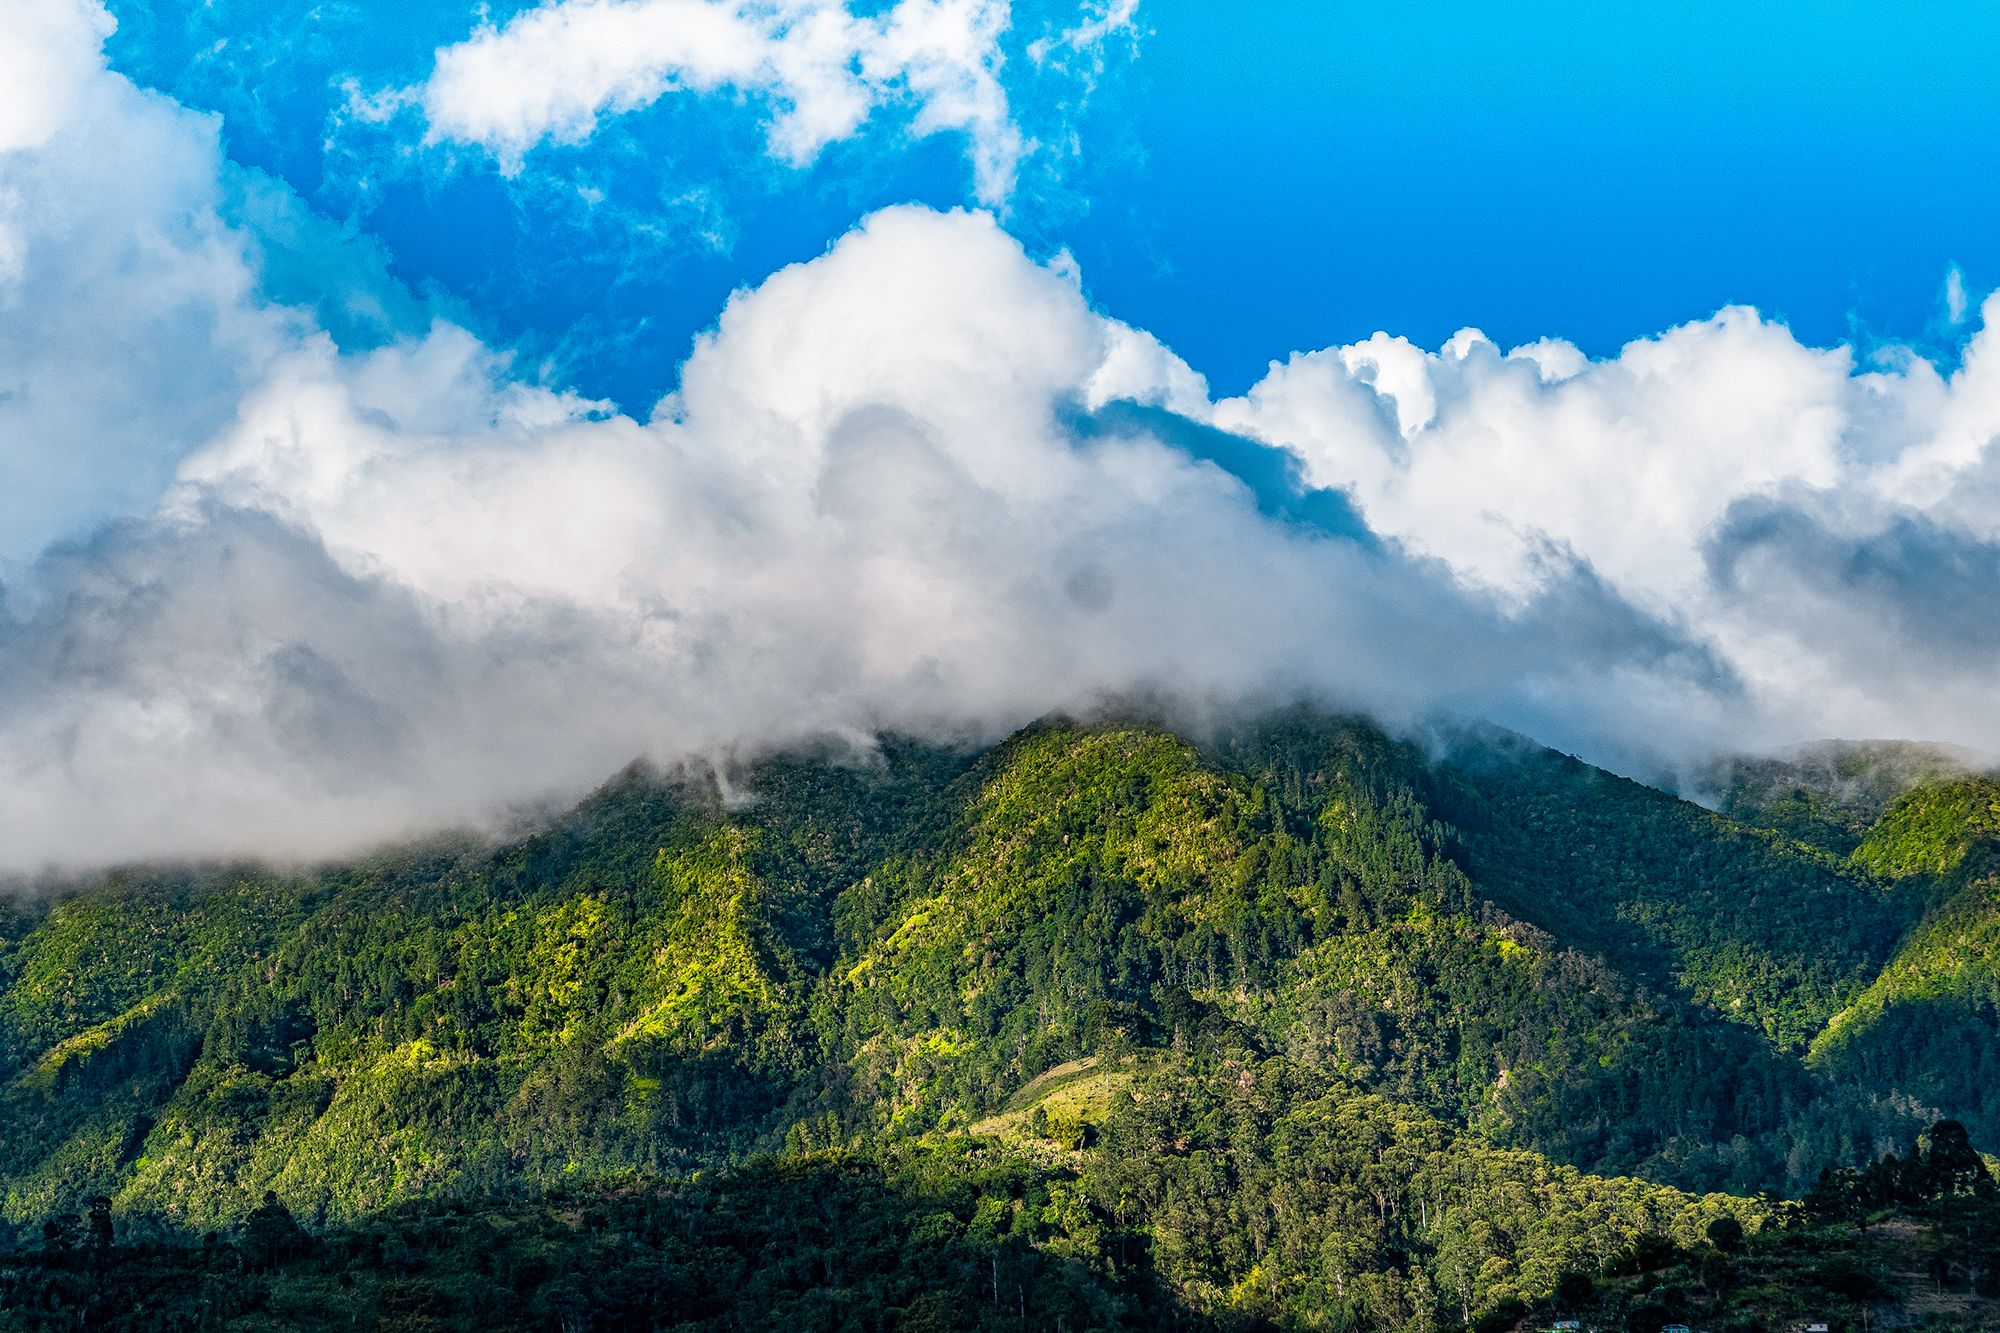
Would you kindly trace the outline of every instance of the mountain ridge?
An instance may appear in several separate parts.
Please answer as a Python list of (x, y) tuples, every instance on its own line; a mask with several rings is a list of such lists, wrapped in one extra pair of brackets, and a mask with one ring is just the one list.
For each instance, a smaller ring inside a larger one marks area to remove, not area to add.
[[(1191, 740), (1150, 721), (1049, 719), (984, 750), (887, 739), (872, 763), (778, 755), (734, 779), (628, 770), (536, 833), (500, 847), (430, 845), (314, 872), (123, 873), (71, 895), (14, 908), (0, 964), (0, 1220), (25, 1228), (104, 1196), (114, 1216), (197, 1230), (242, 1224), (271, 1198), (317, 1228), (346, 1228), (418, 1201), (505, 1197), (638, 1173), (672, 1179), (761, 1158), (961, 1138), (1014, 1106), (1000, 1148), (1072, 1179), (1097, 1227), (1137, 1225), (1109, 1200), (1154, 1195), (1148, 1245), (1174, 1298), (1211, 1311), (1250, 1301), (1259, 1267), (1163, 1232), (1164, 1199), (1203, 1158), (1206, 1116), (1259, 1125), (1221, 1197), (1278, 1198), (1298, 1171), (1331, 1173), (1308, 1214), (1341, 1215), (1369, 1168), (1277, 1146), (1285, 1135), (1377, 1121), (1425, 1162), (1476, 1161), (1484, 1184), (1434, 1188), (1471, 1201), (1544, 1181), (1553, 1231), (1481, 1202), (1484, 1277), (1456, 1268), (1420, 1194), (1416, 1229), (1400, 1239), (1387, 1213), (1337, 1224), (1372, 1236), (1326, 1297), (1404, 1320), (1455, 1301), (1463, 1315), (1546, 1299), (1562, 1272), (1611, 1262), (1558, 1239), (1580, 1216), (1620, 1217), (1621, 1245), (1657, 1230), (1692, 1246), (1725, 1214), (1751, 1233), (1790, 1225), (1762, 1191), (1804, 1194), (1827, 1168), (1860, 1168), (1954, 1113), (1990, 1142), (1995, 1109), (1931, 1066), (1829, 1059), (1819, 1042), (1959, 891), (1720, 815), (1495, 732), (1422, 748), (1360, 721), (1296, 709)], [(1082, 1060), (1097, 1084), (1051, 1102), (1045, 1076)], [(1305, 1300), (1295, 1259), (1257, 1300)], [(1178, 1128), (1157, 1120), (1161, 1105), (1190, 1107)]]

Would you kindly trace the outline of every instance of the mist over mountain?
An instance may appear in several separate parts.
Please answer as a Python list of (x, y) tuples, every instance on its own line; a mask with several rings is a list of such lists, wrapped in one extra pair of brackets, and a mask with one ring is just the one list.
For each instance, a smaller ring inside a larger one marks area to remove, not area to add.
[(1722, 755), (1701, 766), (1686, 783), (1690, 795), (1737, 819), (1774, 828), (1844, 856), (1853, 852), (1893, 802), (1918, 786), (1994, 772), (1996, 764), (1961, 746), (1919, 742), (1827, 740), (1789, 747), (1769, 755)]

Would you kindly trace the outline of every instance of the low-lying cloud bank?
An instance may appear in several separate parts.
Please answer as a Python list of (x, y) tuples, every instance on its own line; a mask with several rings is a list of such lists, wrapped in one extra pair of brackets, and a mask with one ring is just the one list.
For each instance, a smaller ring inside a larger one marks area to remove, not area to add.
[[(643, 422), (519, 379), (499, 354), (448, 322), (356, 352), (260, 295), (257, 245), (220, 216), (216, 126), (126, 84), (96, 54), (102, 20), (73, 0), (32, 0), (49, 92), (0, 100), (0, 341), (20, 390), (0, 397), (0, 430), (19, 524), (92, 487), (114, 496), (127, 452), (174, 467), (159, 498), (21, 563), (0, 612), (0, 863), (20, 870), (164, 854), (323, 855), (585, 789), (633, 757), (711, 754), (883, 729), (991, 735), (1048, 711), (1141, 691), (1204, 706), (1303, 697), (1408, 721), (1442, 710), (1484, 716), (1628, 770), (1709, 750), (1840, 733), (1934, 737), (2000, 750), (1994, 667), (2000, 655), (2000, 304), (1949, 376), (1907, 352), (1859, 366), (1851, 349), (1809, 349), (1750, 310), (1729, 310), (1592, 362), (1562, 342), (1504, 351), (1469, 331), (1432, 353), (1388, 337), (1291, 358), (1243, 398), (1221, 401), (1156, 339), (1092, 310), (1066, 263), (1036, 263), (988, 214), (893, 208), (733, 300), (681, 370), (680, 387)], [(105, 148), (143, 130), (157, 139), (148, 181)], [(121, 200), (48, 222), (42, 205), (86, 186)], [(145, 298), (119, 342), (93, 347), (129, 307), (135, 272)], [(39, 338), (59, 290), (69, 323)]]

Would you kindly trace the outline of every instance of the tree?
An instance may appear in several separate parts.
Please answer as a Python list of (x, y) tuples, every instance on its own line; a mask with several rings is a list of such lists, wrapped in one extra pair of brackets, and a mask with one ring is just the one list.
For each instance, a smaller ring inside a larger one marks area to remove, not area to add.
[(48, 1218), (42, 1225), (43, 1251), (48, 1256), (65, 1259), (75, 1254), (79, 1248), (84, 1235), (84, 1221), (75, 1214), (61, 1214)]
[(1929, 1135), (1929, 1146), (1924, 1159), (1931, 1191), (1939, 1196), (1989, 1198), (1995, 1194), (1995, 1184), (1983, 1161), (1971, 1145), (1965, 1126), (1956, 1120), (1942, 1120), (1934, 1124)]
[(267, 1190), (259, 1207), (250, 1213), (243, 1224), (241, 1237), (242, 1249), (246, 1261), (254, 1268), (266, 1268), (299, 1254), (308, 1246), (310, 1240), (275, 1193)]
[(114, 1241), (114, 1229), (111, 1214), (111, 1202), (110, 1197), (100, 1194), (91, 1197), (88, 1202), (87, 1232), (89, 1248), (95, 1261), (102, 1263), (109, 1255)]
[(1557, 1283), (1554, 1292), (1554, 1299), (1559, 1306), (1570, 1309), (1591, 1305), (1596, 1298), (1595, 1283), (1587, 1274), (1575, 1271), (1564, 1272)]

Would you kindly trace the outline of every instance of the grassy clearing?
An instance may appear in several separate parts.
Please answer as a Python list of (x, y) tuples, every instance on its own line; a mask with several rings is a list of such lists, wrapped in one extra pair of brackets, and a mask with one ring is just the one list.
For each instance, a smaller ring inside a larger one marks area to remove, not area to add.
[(1088, 1057), (1060, 1064), (1033, 1078), (1009, 1097), (1002, 1111), (968, 1126), (968, 1133), (1018, 1140), (1034, 1137), (1029, 1124), (1038, 1108), (1054, 1126), (1100, 1126), (1108, 1116), (1114, 1095), (1130, 1085), (1139, 1069), (1139, 1057), (1127, 1055), (1115, 1067), (1103, 1068), (1098, 1057)]

